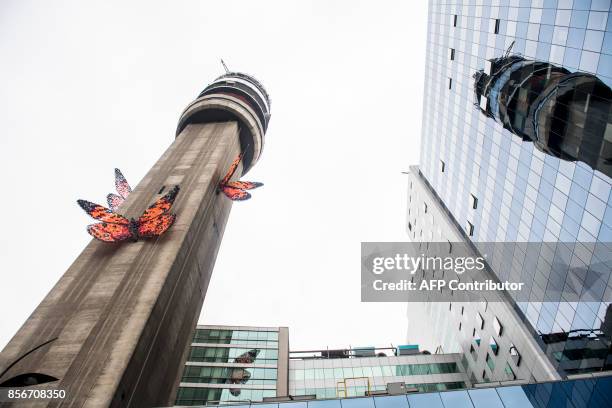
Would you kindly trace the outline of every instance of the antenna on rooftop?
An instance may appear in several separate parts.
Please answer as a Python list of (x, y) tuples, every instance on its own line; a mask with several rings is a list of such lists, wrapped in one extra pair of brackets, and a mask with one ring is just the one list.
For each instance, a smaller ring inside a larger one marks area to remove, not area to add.
[(504, 55), (504, 58), (507, 58), (509, 56), (512, 49), (515, 44), (515, 43), (514, 39), (507, 49)]
[(228, 73), (229, 75), (230, 71), (227, 66), (223, 60), (224, 59), (221, 59), (221, 63), (226, 72), (227, 75)]

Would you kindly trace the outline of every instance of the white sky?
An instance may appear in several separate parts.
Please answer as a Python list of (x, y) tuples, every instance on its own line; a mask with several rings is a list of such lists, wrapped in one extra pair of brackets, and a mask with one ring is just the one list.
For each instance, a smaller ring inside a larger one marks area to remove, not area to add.
[(406, 181), (401, 171), (418, 162), (427, 17), (425, 1), (173, 1), (45, 1), (3, 0), (0, 4), (0, 169), (3, 175), (2, 228), (0, 239), (0, 350), (4, 346), (90, 240), (84, 228), (91, 221), (74, 202), (79, 197), (102, 203), (113, 187), (113, 168), (119, 166), (134, 187), (172, 141), (180, 111), (223, 70), (218, 59), (222, 57), (231, 69), (253, 74), (265, 85), (272, 98), (272, 117), (262, 158), (245, 179), (265, 182), (265, 187), (254, 191), (251, 201), (234, 204), (200, 320), (204, 324), (289, 325), (292, 350), (340, 346), (402, 344), (406, 337), (405, 304), (360, 303), (360, 241), (405, 241)]

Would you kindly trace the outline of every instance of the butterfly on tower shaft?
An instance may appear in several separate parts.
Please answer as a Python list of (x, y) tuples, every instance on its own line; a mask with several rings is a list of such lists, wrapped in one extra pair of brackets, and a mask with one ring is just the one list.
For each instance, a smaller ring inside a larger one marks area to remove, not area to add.
[(219, 185), (220, 190), (229, 198), (234, 201), (243, 201), (251, 198), (251, 194), (244, 190), (251, 190), (263, 186), (263, 183), (258, 182), (240, 181), (230, 181), (241, 161), (243, 155), (241, 152), (233, 161), (227, 173), (220, 182)]
[(172, 206), (180, 189), (177, 184), (172, 190), (162, 197), (157, 200), (137, 219), (129, 219), (119, 214), (112, 210), (97, 204), (84, 200), (76, 200), (80, 207), (92, 217), (102, 222), (92, 224), (87, 227), (88, 233), (97, 239), (106, 242), (118, 242), (130, 239), (134, 241), (144, 238), (156, 237), (161, 235), (169, 229), (176, 219), (176, 215), (169, 212)]

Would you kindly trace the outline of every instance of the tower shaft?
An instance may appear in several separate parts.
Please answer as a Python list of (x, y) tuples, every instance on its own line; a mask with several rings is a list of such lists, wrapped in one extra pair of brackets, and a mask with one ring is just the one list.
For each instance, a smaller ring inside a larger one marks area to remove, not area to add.
[(67, 399), (40, 403), (35, 406), (157, 406), (171, 404), (178, 372), (198, 318), (231, 206), (231, 201), (217, 191), (217, 185), (240, 150), (239, 124), (234, 121), (219, 123), (192, 123), (187, 125), (128, 198), (119, 212), (129, 217), (137, 217), (154, 201), (175, 185), (180, 185), (180, 192), (172, 209), (177, 215), (176, 223), (160, 238), (134, 243), (110, 244), (93, 240), (85, 249), (24, 324), (0, 355), (0, 373), (23, 355), (44, 343), (50, 341), (15, 364), (0, 378), (0, 382), (24, 373), (46, 374), (60, 380), (38, 386), (66, 390)]

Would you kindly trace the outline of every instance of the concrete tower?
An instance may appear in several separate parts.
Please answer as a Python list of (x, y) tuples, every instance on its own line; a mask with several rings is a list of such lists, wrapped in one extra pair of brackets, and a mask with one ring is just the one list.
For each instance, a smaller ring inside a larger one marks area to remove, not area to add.
[(216, 79), (185, 109), (180, 118), (175, 140), (129, 196), (118, 212), (128, 217), (138, 217), (151, 203), (177, 184), (181, 189), (172, 210), (178, 217), (171, 229), (159, 238), (135, 243), (109, 244), (92, 240), (15, 335), (0, 355), (0, 384), (67, 390), (66, 399), (34, 404), (38, 406), (82, 407), (87, 406), (114, 406), (118, 407), (171, 405), (178, 377), (201, 309), (231, 206), (231, 201), (217, 191), (217, 185), (238, 153), (243, 151), (244, 157), (237, 174), (245, 173), (256, 164), (261, 154), (270, 114), (270, 100), (263, 86), (251, 76), (239, 73), (228, 73)]

